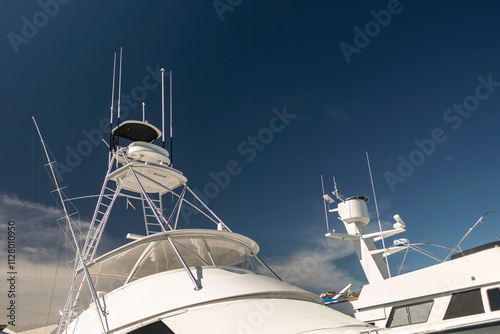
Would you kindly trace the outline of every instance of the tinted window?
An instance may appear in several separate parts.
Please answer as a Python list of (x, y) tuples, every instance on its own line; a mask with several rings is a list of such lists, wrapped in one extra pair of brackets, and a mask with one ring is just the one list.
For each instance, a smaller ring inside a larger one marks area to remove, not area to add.
[(500, 288), (497, 288), (493, 289), (487, 290), (487, 294), (490, 306), (490, 310), (493, 311), (495, 311), (500, 310)]
[(133, 331), (128, 333), (129, 334), (175, 334), (171, 329), (162, 322), (161, 321), (157, 321), (157, 322), (144, 326)]
[(426, 322), (430, 313), (434, 301), (426, 301), (424, 302), (404, 305), (393, 308), (386, 327), (393, 327), (402, 326), (420, 323)]
[(444, 320), (449, 319), (471, 315), (482, 313), (484, 313), (484, 309), (479, 288), (474, 290), (466, 291), (467, 292), (454, 293), (451, 298), (450, 303), (445, 313)]

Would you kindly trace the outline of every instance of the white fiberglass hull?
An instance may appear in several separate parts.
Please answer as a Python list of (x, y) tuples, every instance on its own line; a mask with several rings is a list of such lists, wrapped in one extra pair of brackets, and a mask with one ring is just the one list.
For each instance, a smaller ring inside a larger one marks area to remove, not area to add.
[[(252, 274), (238, 274), (223, 269), (211, 268), (204, 269), (200, 268), (198, 274), (204, 287), (198, 291), (194, 290), (192, 284), (186, 280), (184, 271), (164, 272), (144, 278), (113, 291), (101, 298), (109, 311), (107, 322), (112, 333), (133, 333), (141, 327), (161, 321), (174, 333), (199, 333), (201, 327), (204, 332), (221, 334), (228, 333), (306, 333), (320, 330), (324, 333), (358, 333), (368, 326), (360, 321), (330, 309), (320, 303), (315, 295), (273, 278)], [(98, 334), (102, 333), (95, 306), (91, 305), (70, 324), (66, 333), (77, 334)]]

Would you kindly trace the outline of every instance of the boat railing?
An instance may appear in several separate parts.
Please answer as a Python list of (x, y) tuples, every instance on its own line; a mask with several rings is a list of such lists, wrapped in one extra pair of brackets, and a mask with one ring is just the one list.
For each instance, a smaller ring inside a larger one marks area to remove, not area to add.
[[(478, 219), (472, 227), (470, 227), (457, 244), (453, 248), (431, 243), (411, 243), (406, 239), (401, 239), (397, 240), (397, 244), (386, 249), (383, 256), (387, 256), (398, 252), (402, 250), (406, 249), (403, 259), (396, 276), (400, 275), (404, 266), (408, 251), (414, 251), (423, 255), (439, 263), (445, 262), (471, 253), (475, 251), (483, 250), (496, 245), (496, 243), (488, 244), (474, 248), (468, 251), (465, 251), (461, 248), (464, 242), (478, 226), (482, 226), (496, 238), (497, 242), (500, 242), (500, 235), (493, 230), (484, 220), (485, 217), (492, 214), (500, 214), (500, 212), (491, 211), (484, 214)], [(428, 247), (430, 246), (446, 250), (448, 252), (443, 255), (424, 248), (423, 246)]]
[(486, 230), (492, 234), (496, 239), (500, 241), (500, 237), (489, 225), (484, 222), (484, 218), (488, 215), (495, 214), (499, 215), (500, 213), (500, 212), (493, 211), (491, 212), (487, 212), (481, 216), (478, 220), (464, 235), (457, 244), (443, 261), (443, 262), (449, 260), (453, 254), (454, 254), (458, 252), (463, 253), (461, 246), (462, 244), (476, 227), (479, 225), (481, 225), (486, 228)]

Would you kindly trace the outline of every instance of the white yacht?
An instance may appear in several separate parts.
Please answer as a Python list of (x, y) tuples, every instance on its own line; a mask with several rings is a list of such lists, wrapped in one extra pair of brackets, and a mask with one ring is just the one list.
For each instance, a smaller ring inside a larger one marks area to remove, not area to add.
[[(412, 244), (405, 238), (394, 240), (392, 245), (386, 247), (387, 239), (379, 249), (375, 243), (405, 231), (406, 225), (399, 215), (394, 215), (395, 222), (393, 229), (368, 234), (366, 227), (370, 221), (367, 207), (368, 197), (360, 196), (346, 198), (340, 195), (335, 184), (334, 199), (327, 194), (323, 195), (326, 211), (337, 213), (345, 228), (347, 233), (337, 233), (333, 230), (327, 232), (326, 237), (352, 242), (368, 282), (359, 293), (345, 293), (325, 300), (331, 307), (340, 301), (348, 301), (353, 306), (355, 318), (376, 326), (378, 333), (500, 333), (500, 237), (484, 221), (485, 216), (499, 212), (493, 212), (483, 215), (465, 235), (455, 247), (447, 251), (448, 255), (441, 258), (416, 244)], [(387, 257), (393, 253), (416, 251), (438, 260), (437, 264), (395, 276), (391, 276)], [(472, 231), (480, 226), (485, 227), (496, 241), (468, 250), (462, 250), (462, 243)], [(336, 208), (330, 208), (334, 203), (338, 204)]]
[[(153, 144), (165, 133), (145, 120), (121, 122), (118, 108), (118, 124), (112, 125), (108, 167), (86, 238), (78, 236), (77, 215), (64, 191), (53, 160), (45, 149), (51, 179), (55, 186), (76, 254), (73, 279), (55, 334), (95, 334), (104, 333), (123, 334), (173, 333), (177, 334), (198, 333), (318, 333), (349, 333), (369, 333), (372, 326), (324, 306), (323, 300), (314, 294), (284, 282), (258, 257), (259, 245), (249, 238), (231, 231), (203, 202), (189, 187), (183, 173), (173, 168), (169, 153), (163, 146)], [(130, 242), (103, 255), (97, 256), (105, 227), (113, 224), (112, 209), (122, 205), (141, 206), (143, 221), (136, 222), (144, 226), (144, 235), (128, 234)], [(183, 221), (183, 210), (197, 210), (197, 218), (203, 218), (210, 224), (206, 228), (188, 229)]]

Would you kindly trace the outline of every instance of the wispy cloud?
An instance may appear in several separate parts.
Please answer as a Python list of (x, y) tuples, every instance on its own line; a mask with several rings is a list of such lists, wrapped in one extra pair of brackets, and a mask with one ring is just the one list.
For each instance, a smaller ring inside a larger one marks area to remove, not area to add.
[(269, 258), (267, 261), (273, 269), (284, 281), (300, 287), (318, 294), (328, 291), (334, 290), (338, 291), (350, 283), (354, 283), (354, 285), (360, 287), (361, 283), (344, 269), (338, 267), (335, 261), (343, 258), (354, 253), (354, 248), (348, 243), (320, 237), (309, 242), (310, 246), (294, 251), (291, 255)]
[[(2, 236), (0, 240), (0, 258), (4, 263), (2, 267), (7, 268), (8, 249), (7, 234), (7, 225), (9, 221), (15, 222), (15, 261), (14, 272), (16, 272), (15, 293), (16, 317), (14, 330), (18, 331), (25, 330), (57, 322), (59, 317), (59, 310), (63, 308), (70, 282), (72, 273), (67, 264), (67, 260), (73, 259), (73, 255), (56, 220), (60, 215), (60, 210), (55, 207), (41, 205), (41, 204), (20, 199), (15, 194), (0, 194), (0, 232)], [(4, 295), (0, 301), (2, 307), (6, 307), (11, 299)], [(2, 274), (6, 275), (7, 270)], [(4, 322), (9, 320), (4, 318)]]

